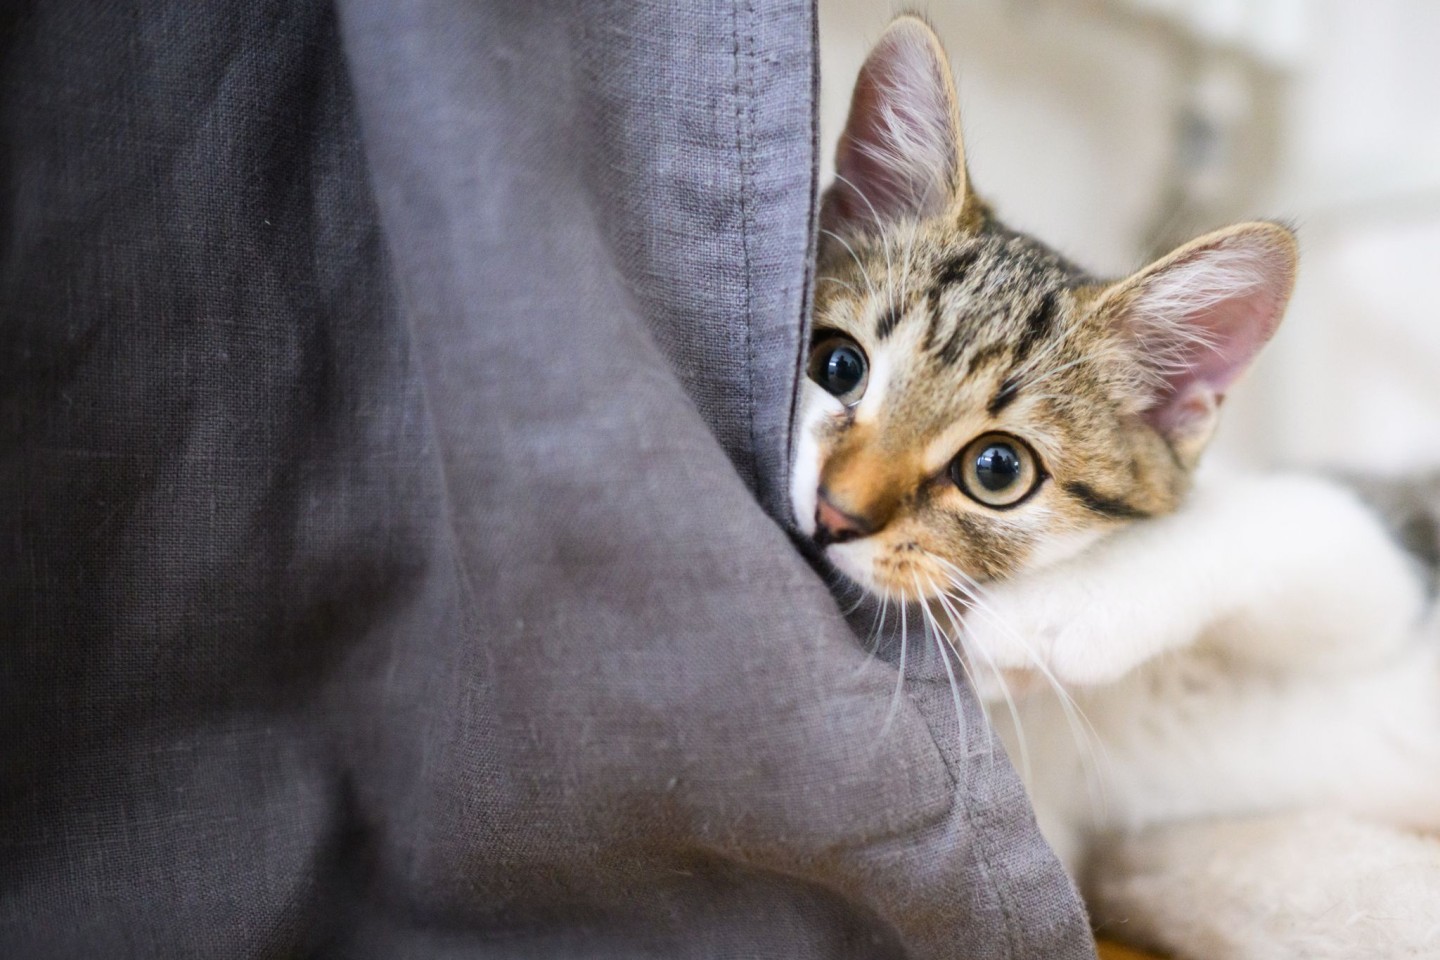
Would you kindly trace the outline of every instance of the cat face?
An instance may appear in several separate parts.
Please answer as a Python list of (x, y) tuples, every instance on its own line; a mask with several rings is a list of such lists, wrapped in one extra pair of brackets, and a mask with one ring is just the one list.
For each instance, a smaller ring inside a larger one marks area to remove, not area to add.
[(792, 501), (798, 523), (840, 570), (874, 593), (905, 598), (933, 595), (955, 581), (1001, 579), (1070, 555), (1118, 524), (1174, 510), (1213, 427), (1222, 395), (1277, 326), (1293, 280), (1296, 253), (1290, 232), (1270, 223), (1244, 224), (1200, 238), (1123, 281), (1099, 281), (1034, 240), (1003, 227), (971, 190), (964, 164), (954, 89), (940, 44), (924, 22), (904, 16), (889, 28), (862, 70), (836, 160), (837, 180), (824, 199), (811, 350), (802, 396)]

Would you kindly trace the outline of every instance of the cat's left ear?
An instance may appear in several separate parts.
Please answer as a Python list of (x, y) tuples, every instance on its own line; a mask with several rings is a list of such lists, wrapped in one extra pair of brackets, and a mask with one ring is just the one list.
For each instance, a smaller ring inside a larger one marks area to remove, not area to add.
[(1213, 434), (1223, 396), (1277, 329), (1294, 285), (1298, 252), (1293, 232), (1280, 225), (1260, 221), (1229, 227), (1194, 240), (1132, 276), (1103, 290), (1096, 308), (1131, 339), (1148, 380), (1142, 415), (1170, 444), (1181, 461), (1192, 467)]

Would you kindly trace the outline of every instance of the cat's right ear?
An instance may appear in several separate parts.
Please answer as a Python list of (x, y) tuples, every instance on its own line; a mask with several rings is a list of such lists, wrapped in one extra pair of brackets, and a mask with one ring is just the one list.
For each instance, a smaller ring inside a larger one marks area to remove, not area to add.
[(843, 234), (877, 230), (900, 219), (932, 217), (952, 213), (959, 219), (970, 196), (960, 129), (957, 96), (946, 55), (932, 28), (915, 16), (901, 16), (889, 26), (862, 66), (854, 91), (847, 123), (836, 150), (836, 183), (825, 193), (820, 216), (821, 229)]

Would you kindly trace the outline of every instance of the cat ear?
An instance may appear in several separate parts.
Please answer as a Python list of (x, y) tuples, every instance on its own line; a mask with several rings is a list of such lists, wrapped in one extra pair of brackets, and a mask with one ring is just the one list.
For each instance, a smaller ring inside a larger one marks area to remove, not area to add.
[(826, 193), (821, 210), (821, 228), (832, 231), (873, 230), (903, 217), (932, 217), (964, 204), (968, 191), (956, 93), (945, 52), (930, 26), (914, 16), (901, 16), (890, 25), (870, 53), (857, 78), (846, 127), (838, 143), (835, 161), (836, 181)]
[(1188, 243), (1133, 276), (1104, 290), (1097, 307), (1132, 338), (1148, 377), (1144, 416), (1187, 465), (1193, 465), (1212, 435), (1225, 392), (1242, 373), (1278, 327), (1295, 281), (1298, 251), (1292, 231), (1273, 223), (1247, 223), (1221, 230)]

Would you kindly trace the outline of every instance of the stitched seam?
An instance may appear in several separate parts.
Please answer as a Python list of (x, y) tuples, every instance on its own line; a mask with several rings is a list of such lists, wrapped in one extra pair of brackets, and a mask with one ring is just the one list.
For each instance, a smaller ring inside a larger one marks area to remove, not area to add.
[[(757, 491), (761, 488), (759, 443), (756, 427), (755, 349), (753, 328), (754, 314), (753, 265), (751, 246), (753, 206), (750, 195), (750, 181), (753, 165), (747, 147), (747, 134), (753, 133), (753, 36), (749, 50), (742, 50), (740, 7), (738, 2), (732, 9), (734, 70), (735, 128), (740, 180), (738, 198), (744, 279), (744, 321), (746, 358), (747, 418), (751, 482)], [(744, 3), (747, 29), (753, 22), (753, 0)], [(742, 55), (746, 61), (742, 70)]]
[(814, 2), (809, 5), (810, 21), (810, 173), (805, 262), (798, 316), (796, 320), (796, 341), (792, 369), (792, 383), (789, 398), (790, 408), (785, 422), (784, 459), (781, 472), (784, 486), (780, 494), (791, 526), (797, 526), (799, 518), (793, 516), (793, 506), (789, 494), (792, 484), (800, 393), (805, 375), (806, 354), (810, 334), (818, 245), (819, 179), (819, 45), (818, 14)]

